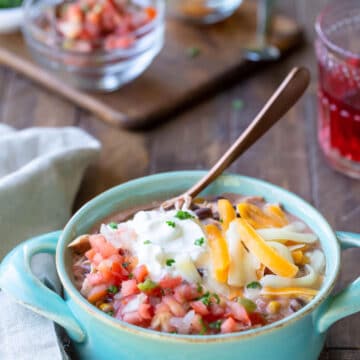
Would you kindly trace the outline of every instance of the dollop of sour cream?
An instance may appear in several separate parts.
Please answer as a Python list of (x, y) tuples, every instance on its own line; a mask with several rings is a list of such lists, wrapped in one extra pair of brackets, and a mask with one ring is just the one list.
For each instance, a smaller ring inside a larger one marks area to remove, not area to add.
[(186, 212), (186, 216), (179, 216), (179, 210), (174, 210), (167, 211), (160, 209), (161, 210), (143, 211), (137, 212), (132, 219), (124, 223), (119, 224), (122, 228), (126, 227), (131, 231), (136, 234), (135, 239), (131, 241), (129, 250), (138, 258), (138, 263), (146, 265), (149, 272), (149, 276), (153, 281), (158, 281), (166, 275), (175, 276), (179, 275), (186, 280), (192, 282), (196, 282), (201, 280), (197, 268), (204, 266), (207, 262), (208, 254), (208, 248), (205, 233), (200, 222), (192, 211), (187, 209), (180, 210), (182, 215)]

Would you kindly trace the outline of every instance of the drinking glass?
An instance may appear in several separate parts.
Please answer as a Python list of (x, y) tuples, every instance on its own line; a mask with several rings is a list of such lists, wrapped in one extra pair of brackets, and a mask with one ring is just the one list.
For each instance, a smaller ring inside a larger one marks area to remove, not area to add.
[(316, 30), (317, 36), (315, 44), (319, 74), (318, 99), (318, 136), (321, 147), (327, 159), (335, 169), (353, 177), (360, 178), (360, 0), (338, 0), (324, 8), (316, 20)]

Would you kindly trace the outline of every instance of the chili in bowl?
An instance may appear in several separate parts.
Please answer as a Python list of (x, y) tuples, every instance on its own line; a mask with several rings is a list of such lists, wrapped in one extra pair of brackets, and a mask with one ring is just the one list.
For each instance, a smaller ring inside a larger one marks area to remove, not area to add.
[(81, 235), (69, 245), (73, 250), (73, 270), (76, 286), (85, 298), (107, 314), (121, 321), (163, 332), (201, 335), (237, 332), (270, 324), (298, 311), (314, 298), (321, 286), (325, 268), (325, 258), (316, 235), (301, 221), (283, 210), (279, 204), (265, 203), (263, 198), (255, 196), (250, 197), (237, 194), (224, 194), (219, 197), (190, 199), (181, 209), (138, 211), (128, 220), (122, 221), (123, 213), (116, 214), (112, 221), (101, 224), (94, 233)]
[[(335, 233), (320, 213), (302, 199), (284, 189), (260, 180), (237, 175), (222, 175), (200, 195), (204, 200), (189, 203), (187, 207), (164, 212), (156, 208), (156, 202), (173, 197), (188, 188), (205, 174), (199, 171), (187, 171), (154, 175), (128, 182), (109, 190), (87, 203), (72, 217), (63, 230), (33, 238), (16, 247), (3, 261), (0, 267), (0, 288), (14, 297), (17, 301), (63, 326), (69, 335), (79, 358), (90, 360), (106, 360), (110, 358), (133, 359), (164, 359), (231, 360), (237, 357), (242, 359), (299, 360), (316, 360), (324, 344), (327, 330), (336, 321), (360, 310), (359, 294), (360, 284), (359, 279), (337, 294), (331, 296), (340, 268), (340, 248), (360, 247), (360, 235), (341, 232)], [(48, 252), (56, 254), (56, 269), (64, 289), (64, 297), (60, 296), (41, 284), (32, 274), (30, 265), (33, 254)], [(129, 210), (151, 204), (154, 212), (141, 211), (131, 215)]]

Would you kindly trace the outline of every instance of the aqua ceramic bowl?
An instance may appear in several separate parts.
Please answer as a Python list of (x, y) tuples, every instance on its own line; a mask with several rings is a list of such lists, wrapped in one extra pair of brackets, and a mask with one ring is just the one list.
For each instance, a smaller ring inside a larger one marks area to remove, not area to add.
[[(226, 192), (235, 192), (247, 195), (261, 195), (269, 202), (281, 202), (287, 210), (305, 221), (319, 237), (326, 256), (326, 275), (322, 289), (312, 301), (298, 312), (278, 322), (260, 328), (238, 333), (211, 336), (166, 334), (133, 326), (113, 319), (88, 303), (75, 288), (71, 280), (71, 255), (67, 245), (75, 236), (88, 232), (92, 225), (111, 213), (150, 202), (154, 200), (167, 198), (180, 193), (195, 183), (205, 172), (188, 171), (161, 174), (146, 177), (120, 185), (100, 195), (81, 208), (70, 220), (64, 230), (40, 236), (29, 240), (20, 245), (7, 255), (0, 267), (0, 287), (24, 305), (63, 326), (71, 338), (79, 358), (89, 360), (129, 359), (166, 360), (192, 359), (197, 360), (256, 360), (260, 359), (275, 360), (316, 360), (323, 346), (327, 329), (336, 321), (360, 310), (360, 278), (337, 295), (330, 295), (339, 272), (341, 249), (360, 246), (360, 235), (348, 233), (335, 233), (317, 210), (297, 196), (281, 188), (256, 179), (235, 175), (224, 175), (206, 189), (205, 194), (220, 194)], [(51, 291), (32, 275), (30, 268), (30, 261), (33, 255), (41, 252), (56, 253), (56, 268), (64, 288), (64, 299)]]

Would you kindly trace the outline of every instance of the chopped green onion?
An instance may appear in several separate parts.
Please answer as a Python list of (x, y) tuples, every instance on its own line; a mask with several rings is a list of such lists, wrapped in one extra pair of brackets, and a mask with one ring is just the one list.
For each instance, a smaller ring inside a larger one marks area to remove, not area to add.
[(202, 285), (199, 283), (197, 283), (197, 291), (198, 293), (202, 293), (203, 291)]
[(207, 306), (209, 305), (211, 301), (210, 300), (210, 293), (208, 292), (206, 292), (203, 296), (198, 299), (199, 300), (205, 305)]
[(262, 287), (260, 283), (256, 281), (254, 281), (249, 283), (248, 283), (246, 287), (246, 288), (251, 289), (261, 289)]
[(218, 294), (214, 293), (213, 296), (215, 299), (217, 304), (221, 303), (220, 302), (220, 296), (219, 298)]
[(118, 229), (118, 224), (114, 222), (112, 222), (108, 224), (109, 227), (115, 230)]
[(205, 241), (204, 237), (200, 237), (202, 238), (197, 239), (194, 241), (194, 245), (201, 246), (203, 245)]
[(175, 217), (181, 220), (191, 219), (195, 217), (189, 213), (189, 212), (181, 210), (180, 210), (176, 213)]
[(125, 262), (121, 264), (123, 265), (122, 266), (125, 268), (127, 268), (130, 264), (130, 262)]
[(109, 293), (114, 294), (118, 293), (119, 290), (117, 286), (113, 285), (111, 285), (107, 290)]
[(110, 310), (112, 311), (107, 312), (108, 315), (113, 316), (114, 315), (114, 311)]
[(144, 243), (145, 245), (150, 244), (151, 244), (151, 241), (149, 240), (145, 240)]
[(175, 222), (171, 221), (166, 221), (166, 224), (171, 227), (175, 228), (176, 225)]
[(245, 298), (240, 298), (240, 296), (237, 300), (237, 302), (241, 304), (245, 309), (248, 313), (252, 313), (256, 310), (257, 306), (252, 300)]
[(156, 283), (149, 279), (147, 279), (143, 282), (138, 284), (137, 286), (140, 291), (146, 292), (154, 289), (158, 286), (157, 283)]
[(129, 273), (128, 278), (129, 279), (133, 279), (134, 275), (133, 273)]
[(216, 320), (216, 321), (209, 323), (209, 327), (212, 329), (216, 330), (220, 330), (221, 329), (222, 321), (220, 320)]
[(200, 335), (204, 335), (207, 331), (207, 329), (206, 325), (201, 317), (200, 320), (201, 328)]
[(175, 262), (175, 260), (173, 259), (167, 259), (166, 262), (167, 267), (168, 266), (172, 266)]

